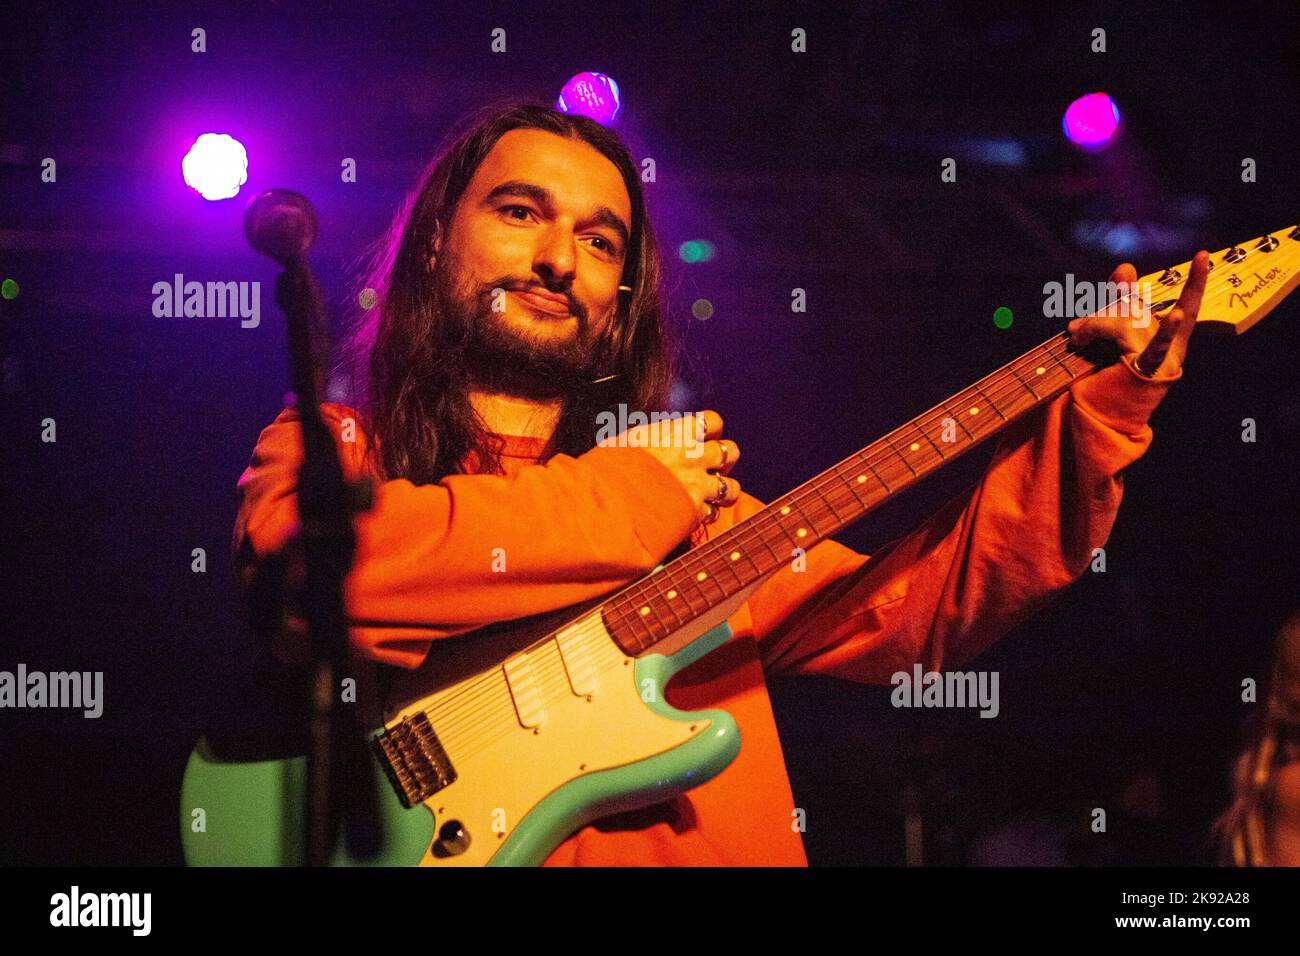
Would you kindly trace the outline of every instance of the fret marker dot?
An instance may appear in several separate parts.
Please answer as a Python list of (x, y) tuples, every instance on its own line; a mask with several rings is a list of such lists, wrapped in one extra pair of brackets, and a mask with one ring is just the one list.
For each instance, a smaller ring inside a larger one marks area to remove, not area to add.
[(979, 410), (978, 407), (972, 407), (970, 410), (970, 414), (973, 415), (977, 414)]
[(783, 506), (780, 510), (781, 515), (788, 515), (791, 510), (789, 506)]
[(1035, 375), (1043, 375), (1045, 372), (1045, 367), (1040, 366), (1035, 369)]
[(864, 483), (867, 479), (865, 475), (860, 475), (856, 477), (858, 483)]
[(796, 532), (798, 537), (805, 537), (808, 531), (804, 528), (799, 528)]
[(650, 613), (650, 609), (647, 605), (640, 608), (640, 613), (643, 617)]
[(677, 593), (675, 589), (670, 589), (667, 593), (666, 598), (672, 599), (676, 597)]
[(736, 551), (732, 551), (729, 558), (733, 561), (739, 560), (740, 556), (740, 552)]
[(914, 442), (909, 446), (909, 450), (913, 452), (918, 451), (920, 447), (919, 443)]
[(696, 576), (698, 581), (702, 581), (706, 579), (708, 573), (704, 571), (700, 571)]

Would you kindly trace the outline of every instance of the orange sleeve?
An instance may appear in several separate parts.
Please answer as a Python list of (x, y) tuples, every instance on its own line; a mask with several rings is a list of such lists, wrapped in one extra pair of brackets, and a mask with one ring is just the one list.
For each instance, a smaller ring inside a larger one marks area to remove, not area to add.
[[(808, 550), (804, 572), (787, 565), (762, 583), (747, 602), (765, 670), (775, 674), (825, 674), (867, 683), (889, 684), (891, 675), (921, 662), (927, 671), (961, 666), (1043, 607), (1087, 570), (1097, 549), (1106, 543), (1123, 493), (1122, 470), (1145, 453), (1154, 436), (1147, 420), (1177, 375), (1154, 381), (1143, 379), (1119, 361), (1072, 384), (1066, 392), (1006, 427), (983, 479), (973, 489), (951, 500), (915, 531), (872, 559), (828, 539)], [(762, 503), (745, 496), (737, 521), (762, 508)]]
[[(375, 483), (374, 506), (356, 520), (357, 550), (345, 587), (352, 645), (365, 656), (398, 666), (418, 667), (433, 639), (455, 635), (493, 622), (549, 611), (598, 597), (648, 574), (690, 531), (697, 519), (690, 495), (666, 467), (644, 449), (600, 445), (576, 458), (561, 454), (542, 464), (527, 464), (513, 475), (451, 475), (435, 484), (417, 485), (402, 479)], [(260, 435), (249, 465), (238, 481), (239, 508), (234, 535), (236, 572), (247, 587), (268, 555), (279, 553), (298, 529), (296, 486), (302, 446), (298, 412), (287, 408)], [(365, 446), (359, 426), (352, 441), (343, 427), (357, 414), (345, 406), (325, 404), (321, 411), (338, 447), (346, 476), (355, 479), (361, 473)]]

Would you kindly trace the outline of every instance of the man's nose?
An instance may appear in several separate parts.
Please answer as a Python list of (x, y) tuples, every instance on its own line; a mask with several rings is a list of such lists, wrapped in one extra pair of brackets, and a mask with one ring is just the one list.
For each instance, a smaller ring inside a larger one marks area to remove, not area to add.
[(540, 240), (534, 259), (534, 268), (543, 279), (551, 291), (560, 291), (570, 285), (574, 279), (576, 264), (576, 238), (571, 230), (557, 225), (547, 230)]

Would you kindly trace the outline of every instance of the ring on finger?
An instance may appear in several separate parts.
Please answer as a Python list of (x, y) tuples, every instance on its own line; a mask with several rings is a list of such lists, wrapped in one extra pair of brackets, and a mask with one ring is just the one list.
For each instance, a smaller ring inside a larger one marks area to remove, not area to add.
[(1150, 377), (1155, 375), (1156, 369), (1147, 370), (1144, 365), (1143, 360), (1144, 354), (1140, 354), (1133, 357), (1133, 366), (1142, 376)]
[(703, 520), (702, 524), (709, 524), (715, 521), (718, 517), (719, 511), (718, 505), (710, 501), (711, 502), (706, 502), (709, 507), (709, 513)]
[(707, 502), (719, 504), (726, 498), (729, 490), (729, 486), (725, 478), (721, 475), (717, 475), (719, 483), (718, 492), (715, 498), (706, 499)]

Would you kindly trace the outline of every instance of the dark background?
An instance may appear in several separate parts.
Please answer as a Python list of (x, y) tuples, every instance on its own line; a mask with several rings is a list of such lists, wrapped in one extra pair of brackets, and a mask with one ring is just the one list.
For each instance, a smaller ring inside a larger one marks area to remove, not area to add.
[[(1042, 316), (1043, 282), (1103, 278), (1122, 260), (1144, 273), (1296, 223), (1300, 43), (1294, 4), (973, 4), (937, 2), (729, 6), (657, 3), (639, 6), (364, 4), (29, 5), (4, 13), (0, 251), (22, 295), (0, 305), (4, 373), (5, 617), (0, 669), (104, 670), (106, 706), (99, 721), (57, 710), (0, 712), (0, 863), (180, 863), (176, 797), (186, 755), (256, 651), (228, 572), (237, 478), (289, 385), (282, 322), (270, 299), (276, 269), (247, 248), (239, 227), (245, 198), (273, 185), (299, 189), (316, 204), (322, 227), (312, 259), (339, 324), (353, 315), (349, 267), (385, 224), (453, 120), (503, 94), (552, 98), (570, 74), (597, 69), (619, 80), (626, 108), (618, 126), (636, 157), (657, 160), (648, 198), (668, 255), (675, 330), (690, 357), (679, 390), (683, 407), (719, 409), (746, 459), (737, 475), (759, 499), (773, 498), (1064, 327)], [(903, 809), (921, 814), (926, 863), (1207, 863), (1206, 827), (1227, 799), (1227, 770), (1248, 713), (1239, 682), (1265, 676), (1271, 638), (1300, 593), (1296, 512), (1300, 301), (1293, 297), (1241, 339), (1197, 331), (1183, 378), (1154, 415), (1155, 445), (1129, 472), (1104, 574), (1091, 574), (971, 666), (1001, 672), (1001, 719), (966, 711), (893, 710), (888, 688), (799, 679), (771, 687), (811, 863), (903, 863)], [(151, 286), (179, 271), (188, 279), (262, 282), (261, 327), (242, 330), (238, 319), (155, 319)], [(864, 553), (900, 536), (979, 478), (993, 450), (986, 445), (839, 537)], [(249, 147), (251, 176), (237, 199), (207, 204), (181, 183), (179, 161), (195, 134), (228, 130)], [(1117, 98), (1125, 133), (1107, 153), (1082, 154), (1061, 137), (1063, 107), (1094, 89)], [(687, 238), (713, 241), (715, 260), (687, 266), (673, 252)], [(1108, 833), (1088, 831), (1094, 806), (1108, 807)], [(940, 159), (958, 158), (958, 182), (940, 182)], [(790, 52), (791, 28), (808, 30), (808, 53)], [(207, 29), (207, 53), (190, 53), (190, 29)], [(808, 312), (790, 313), (791, 288), (807, 289)], [(44, 156), (58, 160), (58, 183), (39, 181)], [(490, 53), (492, 28), (506, 28), (508, 53)], [(340, 182), (342, 157), (356, 158), (358, 182)], [(1108, 53), (1090, 52), (1092, 28), (1106, 29)], [(57, 420), (57, 444), (39, 441), (44, 417)], [(192, 548), (207, 550), (207, 574), (190, 571)], [(1258, 182), (1241, 182), (1242, 158), (1256, 159)], [(991, 322), (1001, 304), (1017, 317), (1006, 331)], [(690, 317), (698, 297), (715, 307), (707, 322)], [(1256, 443), (1240, 440), (1244, 417), (1259, 423)]]

